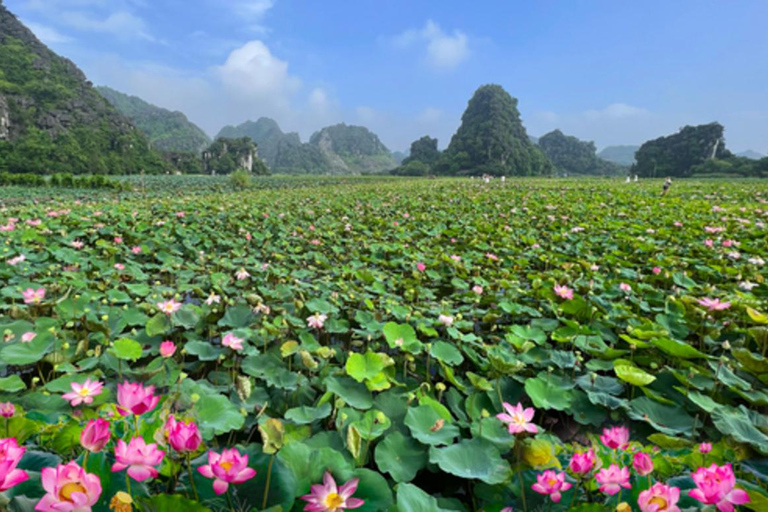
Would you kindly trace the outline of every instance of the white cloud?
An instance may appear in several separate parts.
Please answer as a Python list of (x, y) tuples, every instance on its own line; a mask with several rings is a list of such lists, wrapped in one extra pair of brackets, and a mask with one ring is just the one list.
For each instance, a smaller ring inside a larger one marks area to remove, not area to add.
[(311, 111), (319, 115), (324, 115), (328, 114), (332, 107), (331, 101), (326, 91), (319, 87), (315, 87), (310, 93), (308, 99), (308, 105)]
[(84, 31), (109, 34), (122, 39), (142, 39), (150, 41), (156, 40), (149, 33), (143, 19), (127, 11), (114, 12), (103, 17), (84, 11), (64, 11), (57, 16), (59, 22), (74, 29)]
[(392, 44), (396, 49), (406, 49), (418, 45), (423, 47), (425, 62), (434, 69), (441, 70), (453, 70), (468, 59), (470, 55), (469, 42), (466, 34), (458, 30), (454, 30), (452, 34), (445, 33), (438, 24), (430, 19), (422, 29), (410, 29), (390, 39)]
[(24, 21), (25, 25), (34, 33), (37, 38), (47, 45), (59, 44), (64, 43), (72, 42), (74, 39), (61, 33), (54, 28), (41, 24), (33, 22), (28, 22)]
[(274, 5), (274, 0), (236, 0), (232, 6), (235, 14), (247, 23), (247, 29), (257, 34), (265, 34), (269, 32), (268, 28), (262, 23), (268, 12)]

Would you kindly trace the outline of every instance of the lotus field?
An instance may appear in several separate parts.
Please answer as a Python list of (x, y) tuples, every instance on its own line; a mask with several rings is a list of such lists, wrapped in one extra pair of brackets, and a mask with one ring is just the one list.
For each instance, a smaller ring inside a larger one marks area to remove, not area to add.
[(660, 180), (629, 184), (606, 180), (341, 180), (334, 186), (304, 182), (263, 190), (186, 193), (169, 178), (163, 193), (8, 201), (0, 212), (0, 511), (386, 511), (423, 512), (768, 510), (768, 266), (768, 184), (749, 182), (677, 182), (663, 199)]

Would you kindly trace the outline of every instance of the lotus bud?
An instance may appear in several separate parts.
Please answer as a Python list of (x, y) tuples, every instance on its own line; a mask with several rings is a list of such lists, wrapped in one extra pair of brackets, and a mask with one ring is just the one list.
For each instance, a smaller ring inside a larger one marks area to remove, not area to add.
[(246, 376), (239, 375), (236, 379), (236, 389), (239, 399), (244, 402), (250, 397), (252, 392), (252, 388), (250, 380)]
[(727, 351), (731, 349), (731, 346), (728, 340), (727, 340), (722, 343), (722, 348)]
[(188, 378), (188, 374), (185, 372), (180, 372), (179, 377), (179, 383), (187, 378)]
[(658, 363), (654, 362), (651, 362), (650, 367), (655, 370), (659, 368), (659, 367)]
[(483, 418), (487, 418), (490, 417), (490, 413), (485, 409), (482, 409), (481, 413), (481, 417)]
[(435, 389), (439, 392), (444, 392), (446, 389), (446, 385), (441, 382), (440, 382), (435, 385)]
[(68, 342), (66, 342), (62, 344), (62, 348), (65, 349), (65, 350), (70, 348), (70, 343)]
[(102, 315), (101, 320), (104, 321), (108, 321), (109, 317), (108, 315)]
[(190, 395), (190, 400), (193, 402), (191, 403), (196, 403), (199, 401), (200, 397), (200, 395), (196, 393), (194, 393)]

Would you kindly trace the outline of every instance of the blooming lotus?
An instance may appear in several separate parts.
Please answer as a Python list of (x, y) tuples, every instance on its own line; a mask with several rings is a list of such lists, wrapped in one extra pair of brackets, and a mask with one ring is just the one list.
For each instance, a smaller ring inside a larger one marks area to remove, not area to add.
[(633, 467), (637, 473), (641, 476), (646, 476), (652, 473), (654, 468), (653, 462), (648, 454), (641, 452), (639, 452), (634, 454), (632, 463)]
[(727, 309), (731, 306), (731, 302), (721, 302), (720, 299), (712, 299), (706, 297), (699, 300), (698, 304), (706, 308), (710, 311), (719, 311)]
[(141, 415), (155, 408), (159, 401), (159, 397), (154, 395), (155, 387), (151, 385), (145, 388), (141, 383), (130, 383), (126, 381), (122, 384), (118, 384), (117, 389), (118, 403), (123, 410), (136, 415)]
[(25, 304), (32, 304), (36, 305), (41, 303), (45, 297), (46, 291), (44, 288), (32, 289), (34, 288), (28, 288), (22, 292)]
[(625, 427), (621, 426), (617, 426), (609, 429), (604, 429), (600, 439), (605, 446), (611, 449), (618, 449), (625, 450), (629, 443), (629, 430)]
[(22, 470), (16, 469), (25, 452), (25, 448), (19, 446), (15, 438), (7, 438), (5, 439), (0, 439), (0, 493), (4, 492), (21, 483), (29, 479), (28, 473)]
[(309, 503), (302, 509), (307, 512), (341, 512), (344, 510), (360, 508), (364, 503), (364, 500), (352, 497), (357, 489), (359, 480), (355, 477), (338, 488), (332, 475), (326, 471), (323, 478), (323, 485), (317, 484), (311, 486), (310, 493), (299, 498)]
[(239, 280), (244, 280), (251, 276), (250, 275), (245, 269), (242, 268), (237, 271), (235, 275), (238, 281)]
[(307, 318), (306, 320), (308, 327), (316, 329), (323, 329), (324, 324), (328, 317), (324, 314), (315, 313), (315, 314)]
[(556, 284), (554, 287), (555, 294), (561, 298), (569, 300), (573, 299), (574, 294), (573, 290), (564, 285), (560, 285)]
[(65, 465), (60, 465), (55, 468), (42, 468), (41, 477), (42, 485), (46, 493), (34, 508), (37, 512), (90, 512), (92, 507), (98, 502), (102, 492), (100, 480), (97, 475), (87, 473), (76, 462), (72, 461)]
[(210, 306), (215, 303), (219, 304), (222, 298), (218, 295), (211, 293), (207, 299), (205, 301), (206, 304)]
[(23, 255), (18, 255), (18, 256), (8, 259), (7, 262), (9, 265), (14, 266), (26, 260), (26, 257)]
[(658, 275), (661, 273), (662, 269), (659, 267), (654, 267), (652, 270), (653, 274)]
[(649, 489), (640, 492), (638, 500), (638, 504), (642, 512), (680, 512), (680, 509), (676, 505), (679, 499), (680, 492), (679, 488), (670, 486), (659, 482), (655, 484)]
[(534, 408), (523, 408), (521, 402), (514, 406), (504, 401), (503, 406), (506, 412), (498, 414), (496, 417), (507, 425), (509, 434), (515, 434), (527, 432), (534, 433), (538, 432), (538, 427), (531, 422), (535, 413)]
[(565, 473), (557, 473), (552, 470), (547, 470), (537, 476), (537, 482), (531, 486), (533, 490), (540, 494), (549, 495), (552, 502), (557, 503), (562, 499), (561, 491), (565, 491), (571, 488), (571, 484), (565, 481)]
[(15, 412), (15, 407), (13, 403), (9, 402), (0, 403), (0, 417), (6, 418), (10, 418), (14, 416)]
[(705, 454), (711, 452), (712, 448), (712, 444), (710, 443), (701, 443), (698, 448), (700, 453)]
[(453, 326), (452, 325), (454, 321), (454, 317), (452, 316), (440, 314), (438, 317), (438, 322), (447, 327)]
[(136, 255), (140, 254), (142, 252), (142, 248), (139, 246), (135, 246), (131, 248), (131, 252)]
[(422, 262), (418, 262), (420, 263), (417, 263), (416, 267), (419, 272), (424, 272), (426, 269), (426, 265)]
[(581, 453), (574, 453), (569, 464), (569, 468), (573, 473), (583, 477), (589, 473), (593, 468), (595, 464), (595, 455), (593, 450), (591, 447), (587, 452)]
[(127, 445), (124, 440), (120, 439), (115, 449), (115, 462), (111, 468), (112, 472), (116, 472), (121, 471), (127, 468), (127, 474), (136, 481), (141, 482), (157, 476), (159, 471), (154, 467), (160, 464), (166, 452), (158, 450), (156, 443), (147, 445), (143, 438), (139, 437), (133, 437)]
[(204, 477), (214, 479), (213, 486), (214, 492), (219, 495), (226, 492), (230, 484), (239, 484), (251, 479), (256, 475), (256, 471), (248, 466), (248, 454), (242, 454), (235, 448), (224, 449), (221, 454), (211, 451), (208, 452), (208, 464), (198, 467), (198, 470)]
[(160, 311), (168, 315), (171, 315), (180, 309), (181, 304), (173, 299), (167, 301), (159, 302), (157, 305)]
[(620, 282), (619, 289), (623, 292), (627, 293), (631, 292), (632, 289), (630, 285), (626, 283), (622, 282), (621, 284)]
[(76, 407), (82, 403), (91, 404), (94, 399), (93, 397), (100, 395), (103, 391), (104, 384), (101, 382), (96, 380), (86, 379), (86, 381), (82, 384), (75, 382), (70, 383), (72, 391), (63, 395), (62, 399), (69, 400), (72, 407)]
[(606, 468), (604, 468), (597, 472), (595, 476), (596, 481), (600, 484), (599, 491), (609, 495), (615, 495), (623, 488), (627, 489), (631, 488), (629, 481), (630, 475), (629, 470), (626, 466), (621, 468), (617, 465), (613, 464)]
[(97, 453), (104, 449), (110, 438), (110, 426), (109, 422), (101, 418), (97, 418), (88, 422), (82, 432), (80, 438), (81, 445), (87, 450), (93, 453)]
[(244, 340), (235, 336), (233, 333), (228, 333), (223, 337), (222, 344), (223, 346), (231, 348), (233, 350), (238, 351), (243, 350), (243, 344)]
[(480, 295), (483, 293), (483, 287), (479, 286), (480, 285), (476, 285), (474, 286), (473, 286), (472, 290), (475, 294)]
[(161, 356), (165, 358), (169, 358), (174, 355), (177, 348), (174, 342), (169, 340), (166, 340), (160, 344), (159, 351)]
[(697, 488), (687, 492), (690, 497), (706, 505), (716, 505), (720, 512), (733, 512), (734, 506), (750, 502), (748, 494), (743, 490), (735, 488), (735, 477), (730, 463), (720, 467), (713, 463), (709, 468), (699, 467), (691, 476)]
[(202, 442), (201, 435), (197, 426), (194, 422), (189, 422), (177, 421), (173, 415), (169, 415), (165, 428), (168, 438), (169, 443), (175, 451), (185, 453), (191, 453), (197, 451)]
[(28, 343), (32, 341), (37, 335), (35, 332), (30, 331), (22, 334), (21, 341), (23, 343)]

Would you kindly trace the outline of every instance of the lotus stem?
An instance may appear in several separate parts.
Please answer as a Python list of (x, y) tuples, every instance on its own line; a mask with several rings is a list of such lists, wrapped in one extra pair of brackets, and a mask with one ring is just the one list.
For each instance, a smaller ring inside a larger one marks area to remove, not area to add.
[(199, 499), (194, 480), (194, 474), (192, 470), (191, 457), (191, 453), (187, 453), (186, 456), (187, 467), (189, 476), (190, 483), (193, 493), (195, 500), (199, 502)]
[(271, 455), (267, 471), (265, 486), (264, 494), (262, 502), (262, 509), (266, 509), (267, 507), (268, 498), (270, 486), (272, 468), (275, 456), (275, 454)]
[(228, 505), (231, 512), (236, 512), (233, 503), (231, 495), (231, 487), (227, 489), (226, 496)]

